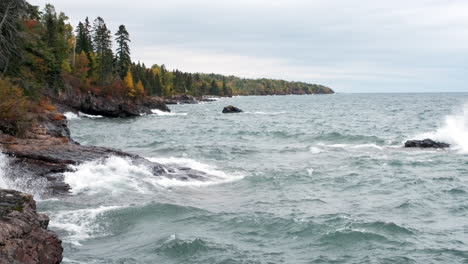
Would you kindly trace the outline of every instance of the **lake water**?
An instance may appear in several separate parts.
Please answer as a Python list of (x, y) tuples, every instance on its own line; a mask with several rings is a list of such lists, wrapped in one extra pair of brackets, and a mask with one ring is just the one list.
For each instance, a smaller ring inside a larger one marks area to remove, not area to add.
[[(64, 263), (337, 263), (468, 263), (468, 118), (468, 94), (456, 94), (344, 94), (313, 96), (281, 96), (224, 98), (212, 103), (171, 106), (172, 114), (158, 112), (137, 118), (123, 119), (92, 118), (69, 115), (72, 137), (82, 144), (117, 148), (140, 155), (168, 166), (189, 167), (209, 174), (209, 181), (182, 181), (163, 176), (153, 177), (147, 168), (117, 157), (80, 165), (64, 177), (72, 189), (71, 196), (39, 201), (39, 210), (51, 216), (50, 227), (64, 240), (65, 254)], [(428, 137), (453, 144), (451, 149), (444, 150), (403, 149), (402, 145), (407, 139)], [(240, 114), (221, 114), (222, 107), (231, 104), (245, 110)], [(4, 156), (0, 168), (6, 166)]]

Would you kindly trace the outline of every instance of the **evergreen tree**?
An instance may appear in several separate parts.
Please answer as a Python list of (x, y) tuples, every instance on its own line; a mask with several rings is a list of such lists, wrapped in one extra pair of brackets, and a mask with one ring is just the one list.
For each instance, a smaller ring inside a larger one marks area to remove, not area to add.
[(94, 48), (96, 53), (96, 57), (97, 67), (96, 67), (98, 82), (101, 86), (110, 82), (112, 78), (113, 68), (113, 59), (112, 46), (111, 33), (108, 29), (104, 21), (100, 16), (95, 20), (93, 30), (94, 34), (93, 36)]
[(116, 55), (117, 63), (116, 61), (117, 67), (117, 71), (121, 78), (124, 78), (131, 65), (130, 49), (129, 45), (130, 39), (129, 34), (124, 25), (120, 25), (118, 32), (116, 33), (117, 51)]
[(20, 39), (21, 34), (19, 28), (20, 18), (26, 15), (28, 10), (28, 4), (23, 0), (1, 0), (0, 3), (0, 77), (6, 73), (11, 62), (16, 59), (18, 62), (22, 57), (22, 53)]
[(210, 95), (219, 95), (219, 88), (215, 80), (213, 79), (210, 86)]

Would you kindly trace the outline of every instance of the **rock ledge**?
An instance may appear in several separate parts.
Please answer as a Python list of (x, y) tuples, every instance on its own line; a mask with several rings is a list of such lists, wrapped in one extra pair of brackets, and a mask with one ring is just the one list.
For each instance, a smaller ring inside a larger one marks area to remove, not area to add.
[(0, 263), (30, 263), (53, 264), (61, 262), (63, 250), (60, 239), (51, 231), (47, 230), (49, 219), (46, 215), (36, 213), (36, 204), (31, 195), (11, 190), (6, 190), (0, 189)]

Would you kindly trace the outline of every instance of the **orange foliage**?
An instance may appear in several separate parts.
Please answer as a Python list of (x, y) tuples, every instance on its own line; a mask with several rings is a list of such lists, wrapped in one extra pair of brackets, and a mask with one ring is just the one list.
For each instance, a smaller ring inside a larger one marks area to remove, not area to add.
[(36, 20), (25, 20), (24, 23), (27, 29), (31, 30), (32, 28), (36, 26), (37, 22)]

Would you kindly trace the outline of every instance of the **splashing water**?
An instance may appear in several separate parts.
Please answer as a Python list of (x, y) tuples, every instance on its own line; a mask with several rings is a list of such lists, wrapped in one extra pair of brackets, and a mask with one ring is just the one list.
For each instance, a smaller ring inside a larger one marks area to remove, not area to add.
[(445, 124), (434, 132), (424, 133), (416, 137), (419, 138), (429, 138), (438, 141), (445, 142), (451, 144), (453, 148), (464, 154), (468, 153), (468, 103), (466, 103), (463, 108), (462, 112), (458, 114), (449, 115), (445, 117)]
[(8, 181), (6, 178), (6, 172), (8, 165), (8, 161), (6, 155), (5, 155), (2, 153), (0, 153), (0, 188), (4, 189), (8, 189), (9, 186)]

